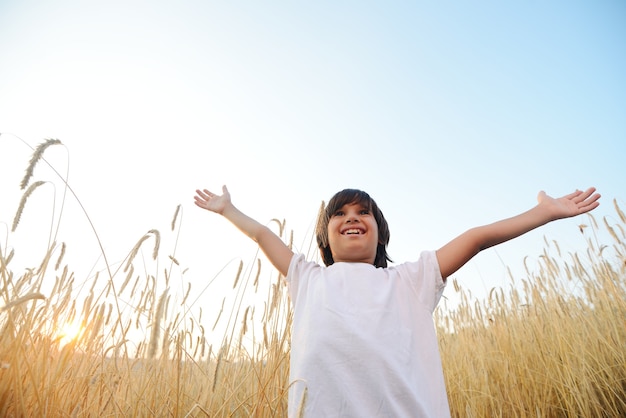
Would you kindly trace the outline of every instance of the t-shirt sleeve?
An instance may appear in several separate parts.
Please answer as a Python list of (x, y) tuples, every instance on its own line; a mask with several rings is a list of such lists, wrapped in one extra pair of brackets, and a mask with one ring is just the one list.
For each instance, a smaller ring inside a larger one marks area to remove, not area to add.
[(407, 274), (412, 286), (416, 293), (419, 300), (430, 312), (434, 311), (441, 298), (446, 284), (442, 277), (435, 251), (423, 251), (420, 255), (418, 261), (405, 263), (400, 266), (403, 270), (403, 274)]
[(285, 281), (288, 287), (291, 299), (295, 304), (296, 295), (300, 280), (302, 276), (302, 270), (304, 266), (305, 262), (305, 258), (303, 254), (299, 253), (293, 256), (290, 263)]

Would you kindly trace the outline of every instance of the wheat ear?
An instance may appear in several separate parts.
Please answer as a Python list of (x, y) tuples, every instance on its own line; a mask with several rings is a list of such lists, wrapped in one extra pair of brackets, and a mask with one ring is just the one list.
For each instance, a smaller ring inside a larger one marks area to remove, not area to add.
[(176, 208), (171, 224), (171, 230), (173, 231), (175, 228), (176, 221), (181, 208), (181, 207), (180, 203)]
[(17, 211), (14, 218), (12, 228), (12, 232), (16, 232), (15, 231), (18, 225), (25, 206), (26, 202), (35, 189), (45, 183), (44, 181), (38, 181), (30, 185), (22, 197)]
[(160, 297), (158, 301), (157, 308), (155, 312), (155, 316), (153, 321), (151, 337), (149, 347), (149, 358), (154, 358), (156, 354), (158, 342), (160, 335), (161, 321), (165, 308), (167, 297), (168, 289), (166, 289)]
[(37, 164), (42, 158), (44, 153), (47, 148), (53, 145), (62, 144), (60, 140), (56, 139), (47, 139), (46, 141), (38, 145), (35, 149), (28, 164), (25, 175), (20, 184), (20, 189), (25, 189), (29, 182), (33, 174), (34, 169)]

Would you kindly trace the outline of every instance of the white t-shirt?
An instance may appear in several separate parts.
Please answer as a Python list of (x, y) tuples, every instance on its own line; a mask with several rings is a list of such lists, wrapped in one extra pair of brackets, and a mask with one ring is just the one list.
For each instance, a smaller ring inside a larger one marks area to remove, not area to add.
[(294, 311), (291, 351), (289, 417), (297, 417), (302, 404), (306, 418), (341, 417), (450, 417), (444, 379), (432, 315), (445, 287), (434, 251), (421, 253), (419, 260), (387, 268), (377, 268), (371, 264), (339, 262), (327, 267), (306, 260), (302, 254), (294, 255), (286, 278)]

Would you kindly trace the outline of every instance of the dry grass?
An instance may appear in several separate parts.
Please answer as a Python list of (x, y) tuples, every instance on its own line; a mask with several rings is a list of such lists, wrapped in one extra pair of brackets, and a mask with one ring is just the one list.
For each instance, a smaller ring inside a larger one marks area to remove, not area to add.
[[(440, 332), (440, 345), (451, 407), (459, 417), (626, 417), (626, 239), (623, 214), (615, 204), (622, 221), (616, 225), (619, 233), (605, 220), (605, 225), (614, 241), (610, 246), (597, 244), (592, 234), (586, 254), (570, 254), (562, 256), (556, 242), (546, 247), (535, 272), (529, 272), (528, 277), (520, 281), (512, 280), (510, 291), (506, 293), (501, 289), (493, 289), (485, 301), (470, 300), (467, 292), (454, 283), (455, 289), (463, 295), (463, 302), (453, 313), (439, 314), (438, 319), (442, 330), (453, 326), (458, 330), (453, 333)], [(595, 219), (591, 217), (593, 233), (599, 231)]]
[[(274, 284), (265, 288), (267, 301), (258, 321), (253, 318), (255, 307), (246, 306), (242, 317), (231, 325), (221, 347), (212, 347), (197, 314), (186, 304), (174, 303), (165, 287), (158, 295), (155, 276), (139, 277), (133, 289), (129, 285), (118, 295), (113, 290), (117, 277), (99, 287), (100, 276), (94, 277), (92, 288), (84, 294), (81, 302), (77, 301), (73, 292), (74, 280), (66, 268), (55, 272), (51, 262), (52, 248), (37, 269), (29, 270), (16, 279), (3, 253), (0, 288), (0, 325), (3, 329), (0, 338), (0, 416), (241, 416), (278, 417), (285, 416), (288, 367), (288, 350), (290, 315), (284, 287)], [(80, 332), (68, 340), (61, 333), (67, 323), (80, 323)], [(36, 291), (53, 275), (56, 281), (53, 290), (45, 296)], [(240, 272), (239, 292), (255, 291), (250, 281)], [(129, 307), (119, 311), (116, 305)]]
[[(115, 272), (108, 264), (105, 272), (90, 277), (81, 291), (69, 266), (62, 263), (67, 246), (52, 244), (37, 267), (14, 273), (11, 266), (14, 252), (0, 246), (0, 417), (37, 416), (72, 417), (99, 416), (249, 417), (286, 417), (291, 313), (286, 290), (271, 268), (263, 272), (259, 258), (232, 271), (234, 303), (205, 319), (190, 284), (184, 280), (175, 255), (161, 256), (161, 233), (152, 229), (141, 237)], [(522, 280), (511, 280), (510, 290), (494, 289), (486, 300), (471, 300), (468, 292), (453, 283), (463, 302), (452, 312), (439, 309), (436, 318), (451, 407), (454, 417), (558, 417), (581, 416), (614, 417), (626, 415), (626, 219), (617, 205), (618, 222), (597, 224), (592, 217), (590, 227), (580, 229), (590, 241), (587, 253), (561, 255), (556, 243), (547, 246), (538, 267)], [(166, 271), (147, 271), (142, 249), (150, 237), (155, 239), (147, 261), (164, 258), (170, 262)], [(215, 345), (209, 337), (212, 328), (225, 323), (225, 332)], [(612, 243), (601, 246), (594, 237), (599, 230), (608, 231)], [(78, 324), (78, 332), (70, 337), (61, 335), (67, 324)], [(170, 227), (174, 233), (182, 225), (179, 206)], [(277, 221), (282, 236), (287, 240), (284, 222)], [(41, 147), (32, 160), (44, 159)], [(179, 300), (173, 288), (185, 289)]]

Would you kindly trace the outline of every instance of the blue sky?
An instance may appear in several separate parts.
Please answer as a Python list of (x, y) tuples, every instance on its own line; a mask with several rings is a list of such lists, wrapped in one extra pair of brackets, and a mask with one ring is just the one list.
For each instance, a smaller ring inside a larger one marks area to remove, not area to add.
[[(18, 185), (31, 153), (14, 135), (34, 146), (46, 138), (59, 138), (68, 148), (49, 149), (48, 158), (64, 173), (69, 160), (69, 181), (95, 224), (110, 261), (121, 260), (143, 233), (153, 228), (167, 231), (176, 206), (183, 204), (183, 224), (179, 241), (166, 242), (188, 270), (183, 278), (198, 289), (234, 258), (250, 259), (255, 247), (222, 220), (192, 206), (193, 191), (200, 186), (217, 191), (226, 183), (238, 207), (262, 222), (285, 217), (303, 251), (319, 205), (345, 186), (367, 190), (383, 209), (391, 227), (390, 253), (396, 262), (414, 259), (422, 249), (435, 249), (468, 228), (514, 215), (533, 206), (539, 189), (558, 196), (593, 185), (604, 195), (597, 217), (613, 214), (612, 198), (624, 204), (626, 140), (626, 6), (622, 1), (478, 2), (266, 2), (136, 2), (2, 1), (0, 5), (0, 161), (2, 196), (0, 221), (10, 224), (20, 196)], [(544, 234), (571, 252), (587, 248), (576, 227), (586, 218), (561, 221), (479, 255), (455, 276), (476, 294), (507, 283), (505, 265), (519, 272), (525, 255), (534, 259), (542, 251)], [(6, 240), (26, 266), (41, 260), (38, 250), (48, 240), (40, 231), (51, 223), (51, 203), (61, 197), (43, 189), (23, 216), (21, 228)], [(68, 203), (60, 232), (80, 278), (101, 267), (95, 240), (76, 204)], [(48, 176), (42, 167), (35, 176)]]

